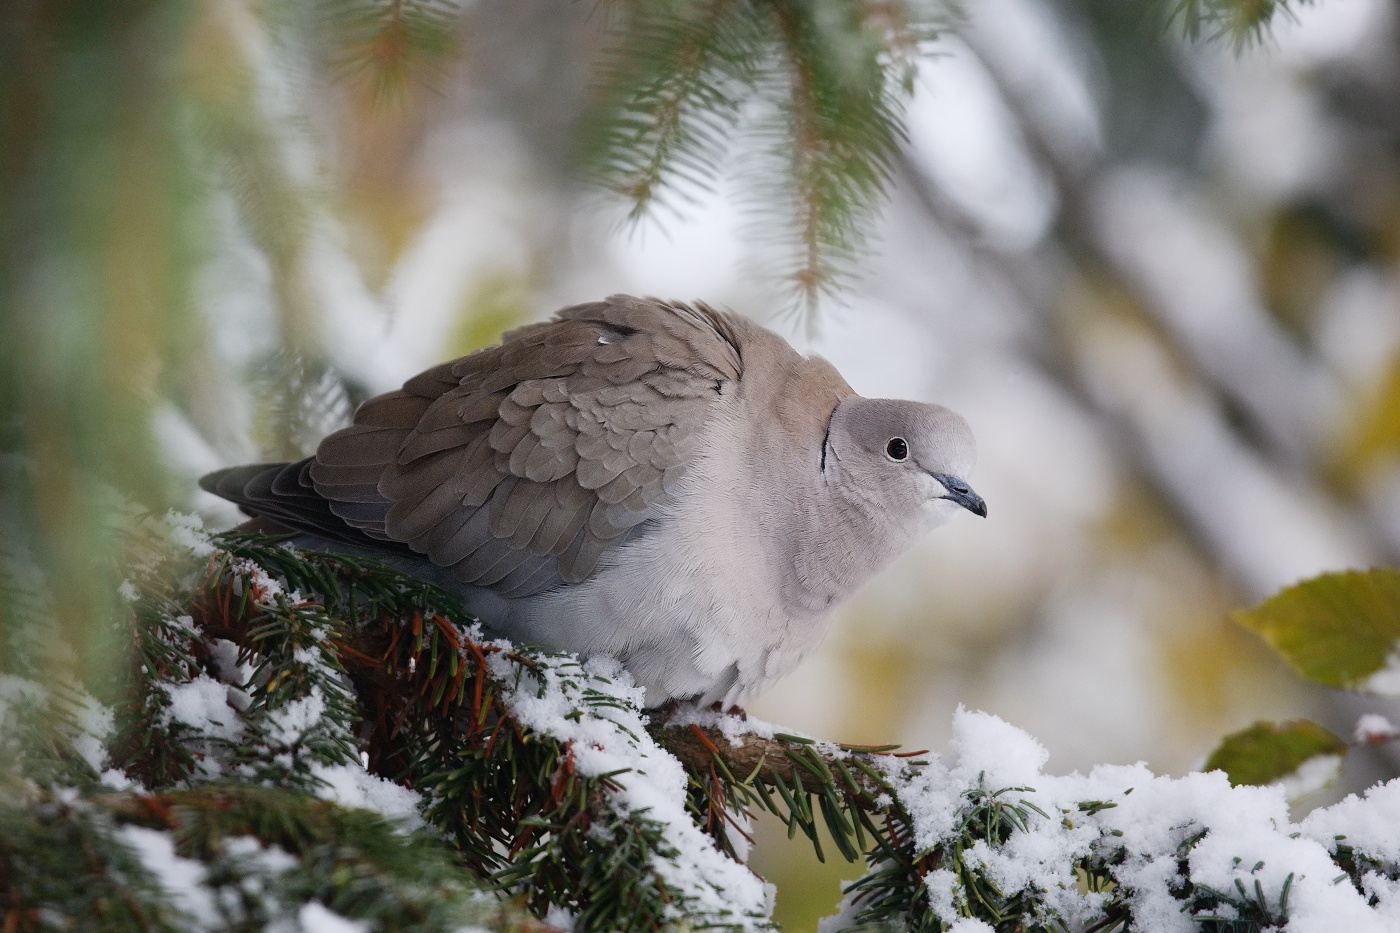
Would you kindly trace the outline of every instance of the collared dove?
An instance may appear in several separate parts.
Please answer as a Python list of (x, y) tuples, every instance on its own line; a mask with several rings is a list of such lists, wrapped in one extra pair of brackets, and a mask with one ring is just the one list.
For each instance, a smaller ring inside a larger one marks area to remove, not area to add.
[(440, 365), (359, 406), (351, 426), (325, 437), (314, 456), (298, 462), (237, 467), (205, 476), (200, 485), (315, 547), (366, 550), (461, 593), (468, 610), (508, 637), (583, 654), (613, 656), (645, 687), (648, 707), (677, 698), (733, 706), (763, 691), (818, 646), (835, 607), (915, 540), (962, 507), (985, 517), (986, 503), (964, 482), (975, 456), (971, 432), (963, 418), (938, 405), (859, 397), (824, 358), (802, 356), (776, 334), (732, 312), (620, 295), (563, 310), (552, 320), (508, 332), (501, 344)]

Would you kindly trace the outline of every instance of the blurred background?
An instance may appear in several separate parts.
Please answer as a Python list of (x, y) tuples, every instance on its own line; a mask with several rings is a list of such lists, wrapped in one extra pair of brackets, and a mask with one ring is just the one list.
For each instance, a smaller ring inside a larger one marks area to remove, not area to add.
[[(745, 237), (766, 219), (745, 202), (734, 164), (711, 189), (682, 187), (674, 208), (625, 224), (626, 207), (579, 177), (590, 89), (612, 22), (594, 3), (287, 3), (274, 0), (158, 0), (112, 5), (21, 0), (0, 33), (0, 550), (7, 601), (47, 580), (48, 609), (76, 647), (66, 662), (101, 672), (107, 649), (85, 636), (84, 622), (118, 597), (109, 565), (119, 524), (136, 509), (193, 511), (220, 529), (238, 516), (194, 485), (198, 475), (228, 464), (302, 456), (364, 400), (434, 363), (496, 341), (503, 330), (617, 291), (705, 301), (747, 313), (833, 361), (859, 393), (943, 402), (970, 420), (981, 450), (972, 484), (990, 503), (987, 521), (964, 517), (929, 538), (851, 602), (820, 653), (749, 711), (819, 737), (940, 749), (958, 703), (995, 713), (1039, 737), (1056, 772), (1140, 759), (1169, 774), (1197, 766), (1222, 735), (1258, 719), (1315, 718), (1343, 736), (1373, 703), (1303, 685), (1228, 613), (1321, 570), (1395, 563), (1400, 555), (1400, 23), (1385, 0), (1328, 0), (1279, 11), (1262, 42), (1187, 41), (1147, 5), (1113, 0), (987, 0), (938, 15), (943, 28), (919, 62), (890, 186), (854, 280), (811, 312), (793, 312), (791, 296)], [(764, 824), (754, 866), (781, 889), (778, 918), (789, 930), (813, 929), (857, 866), (815, 864), (807, 846)], [(1342, 782), (1304, 807), (1400, 772), (1400, 763), (1380, 750), (1349, 756)]]

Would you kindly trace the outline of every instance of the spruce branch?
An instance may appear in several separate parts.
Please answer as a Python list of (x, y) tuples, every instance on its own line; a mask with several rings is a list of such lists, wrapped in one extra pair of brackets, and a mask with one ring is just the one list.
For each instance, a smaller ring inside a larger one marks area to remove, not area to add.
[(768, 85), (780, 120), (791, 132), (787, 139), (773, 126), (765, 131), (772, 155), (786, 163), (779, 177), (784, 177), (792, 215), (793, 265), (787, 274), (798, 296), (810, 310), (821, 295), (831, 295), (842, 288), (863, 248), (864, 235), (887, 184), (904, 134), (901, 120), (907, 84), (905, 74), (892, 66), (901, 51), (917, 44), (911, 37), (889, 34), (887, 23), (875, 21), (866, 2), (850, 2), (810, 5), (790, 0), (772, 0), (770, 13), (779, 39), (780, 56)]
[(1292, 16), (1292, 3), (1304, 5), (1312, 0), (1157, 0), (1158, 4), (1165, 8), (1167, 24), (1178, 26), (1189, 40), (1228, 40), (1237, 51), (1260, 41), (1266, 37), (1276, 15)]
[(750, 233), (758, 243), (775, 246), (784, 253), (782, 273), (799, 301), (811, 309), (820, 296), (837, 294), (852, 277), (903, 137), (902, 116), (920, 47), (936, 35), (940, 9), (923, 3), (862, 0), (812, 3), (801, 0), (669, 0), (665, 2), (620, 4), (613, 43), (602, 68), (585, 162), (595, 180), (627, 201), (632, 222), (659, 206), (671, 210), (693, 190), (708, 190), (738, 153), (736, 175), (753, 206)]
[[(783, 734), (769, 738), (749, 734), (737, 745), (717, 727), (688, 723), (653, 727), (660, 742), (686, 765), (695, 794), (705, 803), (696, 808), (697, 817), (727, 808), (767, 810), (788, 824), (790, 838), (798, 829), (811, 841), (820, 860), (825, 860), (817, 827), (822, 824), (846, 861), (866, 860), (870, 873), (847, 887), (858, 926), (887, 923), (935, 933), (946, 928), (933, 909), (925, 881), (934, 870), (955, 870), (966, 893), (965, 913), (997, 924), (1033, 921), (1045, 925), (1054, 920), (1053, 911), (1030, 890), (1004, 894), (986, 871), (968, 863), (966, 852), (980, 840), (990, 846), (1003, 846), (1015, 831), (1028, 832), (1031, 814), (1047, 817), (1035, 803), (1012, 795), (1033, 790), (1021, 786), (990, 790), (980, 785), (965, 792), (959, 824), (946, 844), (922, 851), (915, 843), (915, 819), (900, 800), (895, 773), (924, 765), (923, 751), (897, 752), (897, 746), (870, 747), (831, 744)], [(716, 840), (729, 851), (733, 849), (720, 831)]]
[(628, 5), (626, 23), (600, 66), (595, 107), (584, 124), (586, 134), (585, 159), (599, 184), (630, 201), (628, 218), (634, 222), (656, 206), (675, 210), (673, 199), (688, 200), (687, 187), (708, 191), (718, 174), (744, 102), (749, 95), (765, 51), (762, 24), (747, 0), (667, 0)]
[[(580, 930), (659, 929), (684, 917), (721, 927), (752, 928), (762, 922), (715, 897), (696, 896), (705, 882), (668, 870), (680, 858), (674, 828), (624, 802), (621, 774), (592, 774), (578, 767), (574, 745), (521, 718), (520, 699), (565, 691), (579, 704), (568, 717), (601, 719), (616, 708), (635, 718), (639, 712), (605, 689), (607, 682), (570, 656), (489, 641), (463, 624), (456, 600), (436, 587), (363, 558), (286, 549), (270, 538), (223, 538), (188, 606), (194, 627), (209, 638), (228, 639), (241, 647), (240, 659), (259, 659), (248, 692), (269, 697), (294, 679), (288, 662), (328, 650), (336, 654), (335, 666), (356, 688), (361, 715), (347, 723), (345, 708), (326, 717), (343, 733), (360, 736), (371, 771), (413, 787), (425, 798), (424, 815), (452, 840), (465, 867), (504, 891), (518, 894), (538, 916), (559, 905), (575, 912)], [(288, 754), (244, 728), (261, 754), (284, 760)], [(629, 733), (623, 716), (618, 727), (635, 742), (645, 742), (644, 729)]]
[(346, 75), (358, 77), (366, 82), (376, 102), (382, 106), (396, 105), (402, 102), (412, 81), (429, 81), (440, 72), (455, 53), (463, 16), (462, 4), (451, 0), (322, 0), (320, 7), (325, 33), (332, 43), (331, 58), (333, 65)]

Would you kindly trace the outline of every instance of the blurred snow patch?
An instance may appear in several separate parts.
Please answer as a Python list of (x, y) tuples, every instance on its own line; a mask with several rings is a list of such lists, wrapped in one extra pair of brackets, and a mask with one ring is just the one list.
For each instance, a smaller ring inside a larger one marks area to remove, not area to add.
[[(367, 288), (358, 265), (345, 249), (343, 230), (329, 217), (320, 217), (316, 234), (308, 248), (306, 258), (307, 274), (321, 311), (321, 337), (326, 351), (338, 369), (375, 394), (398, 388), (406, 379), (423, 369), (421, 348), (407, 348), (390, 339), (393, 318), (386, 302)], [(441, 340), (442, 334), (434, 331), (431, 336)]]
[(1400, 347), (1400, 288), (1393, 274), (1383, 274), (1373, 266), (1357, 266), (1341, 272), (1325, 293), (1312, 337), (1319, 352), (1353, 392), (1370, 393), (1384, 376)]
[(807, 348), (810, 353), (822, 356), (834, 365), (857, 392), (866, 397), (935, 401), (930, 395), (930, 387), (945, 377), (951, 348), (942, 345), (928, 328), (895, 313), (888, 307), (874, 301), (862, 301), (856, 308), (823, 310), (819, 333)]
[(1094, 206), (1096, 235), (1103, 249), (1119, 263), (1150, 303), (1153, 318), (1167, 328), (1207, 379), (1215, 382), (1243, 408), (1278, 450), (1300, 457), (1318, 435), (1325, 434), (1345, 402), (1332, 375), (1303, 354), (1274, 323), (1258, 295), (1251, 260), (1234, 234), (1221, 222), (1209, 204), (1191, 195), (1179, 180), (1158, 171), (1126, 170), (1115, 173), (1099, 187)]
[(372, 926), (368, 921), (348, 919), (330, 910), (317, 901), (309, 901), (301, 907), (297, 917), (302, 933), (367, 933)]
[(1345, 135), (1340, 132), (1318, 90), (1280, 68), (1277, 59), (1236, 55), (1223, 44), (1210, 46), (1202, 57), (1202, 74), (1196, 86), (1215, 107), (1208, 145), (1211, 155), (1227, 175), (1232, 196), (1248, 195), (1259, 207), (1313, 193), (1325, 187), (1342, 155)]
[(683, 213), (667, 210), (656, 210), (633, 226), (624, 221), (613, 221), (618, 233), (605, 241), (606, 252), (622, 275), (611, 290), (687, 301), (698, 299), (717, 304), (736, 291), (736, 281), (745, 253), (741, 211), (742, 197), (727, 180), (719, 182), (711, 191), (677, 180), (672, 181), (680, 191), (670, 196)]
[(1387, 659), (1386, 665), (1368, 677), (1358, 687), (1362, 692), (1376, 694), (1384, 696), (1400, 696), (1400, 645), (1396, 645)]
[(1167, 351), (1147, 332), (1127, 323), (1105, 323), (1082, 341), (1078, 350), (1090, 359), (1090, 390), (1106, 408), (1137, 424), (1148, 467), (1190, 519), (1205, 542), (1212, 546), (1257, 599), (1295, 581), (1326, 571), (1370, 564), (1367, 547), (1354, 525), (1315, 489), (1290, 480), (1242, 440), (1227, 422), (1218, 404), (1203, 388), (1182, 379)]
[(208, 874), (202, 863), (176, 855), (171, 833), (126, 824), (118, 830), (118, 835), (133, 848), (144, 866), (159, 882), (161, 886), (170, 896), (177, 908), (186, 914), (191, 924), (187, 929), (201, 931), (219, 928), (221, 916), (211, 890), (204, 885)]
[(1341, 772), (1343, 756), (1335, 754), (1315, 756), (1306, 760), (1292, 773), (1283, 777), (1277, 782), (1283, 789), (1286, 797), (1291, 801), (1295, 801), (1321, 790), (1333, 783)]
[(1252, 53), (1260, 57), (1274, 58), (1296, 68), (1314, 67), (1349, 56), (1387, 21), (1387, 4), (1382, 0), (1327, 0), (1327, 2), (1293, 4), (1287, 7), (1279, 6), (1270, 31), (1269, 40)]
[(1055, 16), (1041, 0), (982, 0), (967, 8), (968, 28), (962, 32), (971, 46), (985, 58), (1029, 112), (1061, 160), (1072, 165), (1086, 164), (1098, 153), (1103, 143), (1098, 107), (1081, 63), (1092, 60), (1092, 53), (1068, 31), (1065, 18)]
[[(78, 695), (80, 705), (75, 713), (80, 732), (73, 740), (73, 747), (95, 772), (102, 776), (108, 762), (106, 744), (114, 729), (114, 715), (112, 710), (83, 690)], [(113, 769), (109, 769), (111, 774), (120, 775)]]
[(1005, 250), (1027, 249), (1044, 235), (1058, 206), (1054, 190), (1044, 172), (1030, 157), (1021, 131), (985, 66), (962, 41), (950, 38), (939, 43), (939, 57), (921, 64), (916, 90), (906, 118), (913, 161), (976, 224), (987, 241)]
[(1359, 744), (1377, 744), (1400, 736), (1400, 731), (1383, 715), (1372, 713), (1367, 713), (1359, 717), (1354, 729), (1354, 741)]

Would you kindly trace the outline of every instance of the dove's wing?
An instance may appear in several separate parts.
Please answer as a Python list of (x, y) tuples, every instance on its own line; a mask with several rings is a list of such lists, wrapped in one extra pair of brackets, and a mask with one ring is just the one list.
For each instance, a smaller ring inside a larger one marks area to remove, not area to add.
[(333, 513), (361, 533), (387, 544), (400, 541), (465, 582), (489, 587), (507, 596), (521, 596), (589, 577), (603, 553), (656, 513), (684, 473), (726, 385), (739, 379), (742, 359), (733, 320), (708, 308), (615, 296), (604, 301), (565, 309), (554, 320), (508, 333), (502, 344), (429, 370), (397, 391), (370, 400), (357, 411), (353, 425), (323, 440), (306, 475)]

